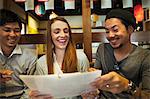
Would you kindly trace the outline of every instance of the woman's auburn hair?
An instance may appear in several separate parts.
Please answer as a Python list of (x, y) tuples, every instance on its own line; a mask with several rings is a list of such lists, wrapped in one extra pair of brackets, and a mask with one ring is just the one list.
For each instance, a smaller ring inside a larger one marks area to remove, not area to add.
[(57, 17), (55, 18), (54, 18), (50, 20), (48, 20), (47, 27), (46, 43), (47, 43), (46, 50), (46, 56), (47, 60), (48, 72), (49, 74), (53, 74), (54, 73), (53, 68), (54, 70), (53, 62), (54, 64), (54, 58), (53, 53), (55, 48), (54, 44), (52, 40), (51, 31), (51, 25), (56, 21), (60, 21), (64, 22), (68, 25), (70, 38), (67, 46), (66, 49), (63, 61), (62, 71), (65, 73), (67, 73), (76, 72), (77, 70), (77, 62), (78, 64), (77, 59), (76, 50), (75, 45), (72, 40), (72, 35), (70, 34), (72, 34), (70, 26), (66, 19), (65, 19), (61, 17)]

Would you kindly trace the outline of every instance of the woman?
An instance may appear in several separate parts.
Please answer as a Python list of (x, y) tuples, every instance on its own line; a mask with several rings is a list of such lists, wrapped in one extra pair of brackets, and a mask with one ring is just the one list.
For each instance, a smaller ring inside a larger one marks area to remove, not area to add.
[[(75, 72), (79, 71), (80, 72), (87, 71), (89, 64), (89, 62), (86, 56), (83, 52), (79, 51), (80, 52), (76, 51), (75, 46), (72, 40), (71, 29), (68, 23), (64, 18), (60, 17), (56, 17), (48, 21), (48, 29), (47, 38), (47, 54), (41, 57), (37, 62), (37, 73), (40, 74), (59, 74)], [(39, 92), (35, 91), (31, 91), (30, 95), (32, 98), (36, 98), (36, 99), (40, 97), (40, 98), (49, 97), (49, 98), (52, 96), (48, 95), (39, 95)], [(48, 67), (47, 69), (47, 65), (48, 63)]]

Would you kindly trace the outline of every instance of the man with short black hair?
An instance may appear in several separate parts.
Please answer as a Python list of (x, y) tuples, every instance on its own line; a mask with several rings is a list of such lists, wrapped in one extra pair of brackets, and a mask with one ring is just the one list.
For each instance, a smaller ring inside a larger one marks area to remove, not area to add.
[(11, 11), (3, 9), (1, 9), (0, 12), (0, 99), (18, 99), (22, 98), (24, 99), (28, 99), (28, 95), (26, 95), (26, 88), (24, 84), (19, 77), (19, 75), (30, 75), (34, 74), (35, 70), (35, 65), (37, 58), (37, 57), (36, 53), (26, 48), (21, 48), (18, 44), (21, 34), (22, 24), (20, 19), (18, 15)]
[[(97, 51), (96, 56), (95, 68), (103, 70), (102, 71), (102, 76), (97, 78), (96, 80), (91, 83), (91, 84), (94, 88), (98, 88), (100, 91), (99, 95), (100, 99), (131, 99), (131, 98), (136, 91), (136, 88), (139, 88), (140, 84), (142, 84), (142, 90), (146, 92), (150, 90), (150, 83), (149, 85), (150, 79), (150, 51), (142, 48), (131, 43), (131, 42), (130, 38), (136, 27), (136, 22), (135, 18), (133, 14), (126, 10), (118, 9), (113, 9), (106, 15), (105, 24), (106, 33), (106, 37), (109, 42), (110, 43), (105, 43), (100, 45)], [(83, 97), (89, 97), (90, 94), (84, 94)]]

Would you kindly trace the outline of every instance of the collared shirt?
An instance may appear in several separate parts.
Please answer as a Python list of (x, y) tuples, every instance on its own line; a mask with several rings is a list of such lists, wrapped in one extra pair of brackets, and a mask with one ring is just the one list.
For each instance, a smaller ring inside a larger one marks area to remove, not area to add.
[[(18, 95), (22, 95), (24, 92), (26, 88), (23, 82), (20, 80), (19, 75), (30, 75), (34, 74), (35, 70), (35, 65), (37, 58), (37, 56), (34, 50), (29, 49), (25, 48), (22, 48), (18, 45), (17, 45), (9, 57), (4, 56), (3, 52), (2, 51), (1, 46), (0, 49), (0, 69), (8, 69), (13, 71), (12, 78), (11, 80), (4, 83), (0, 83), (1, 84), (0, 89), (0, 98), (3, 97), (2, 99), (12, 99), (12, 96), (15, 99), (15, 97), (18, 97)], [(28, 96), (24, 94), (23, 97), (24, 97)], [(7, 98), (4, 98), (5, 97)]]

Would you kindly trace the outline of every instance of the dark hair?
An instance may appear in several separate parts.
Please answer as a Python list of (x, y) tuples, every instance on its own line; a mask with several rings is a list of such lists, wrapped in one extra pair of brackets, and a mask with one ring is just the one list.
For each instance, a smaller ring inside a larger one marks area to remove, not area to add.
[(129, 27), (127, 26), (132, 26), (135, 30), (136, 28), (136, 20), (133, 14), (130, 12), (126, 10), (120, 9), (112, 9), (111, 11), (107, 13), (105, 20), (106, 21), (108, 19), (112, 18), (116, 18), (120, 19), (123, 24), (124, 24), (127, 29)]
[(131, 25), (130, 24), (124, 20), (120, 18), (119, 18), (122, 23), (122, 25), (123, 23), (127, 30), (129, 28), (127, 27)]
[(17, 22), (20, 28), (21, 30), (22, 28), (22, 23), (21, 25), (22, 22), (19, 16), (15, 13), (9, 10), (4, 9), (0, 9), (0, 26), (4, 25), (9, 22)]

